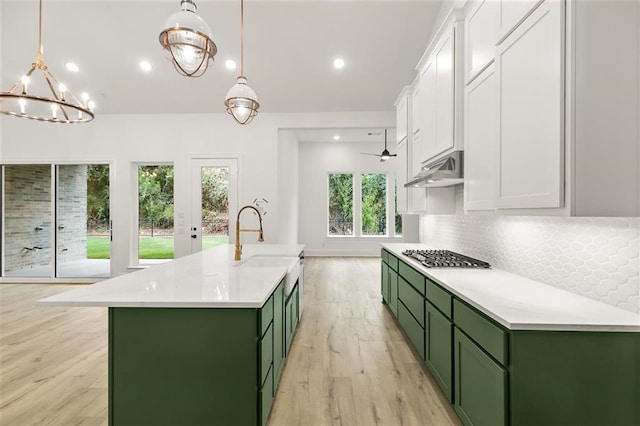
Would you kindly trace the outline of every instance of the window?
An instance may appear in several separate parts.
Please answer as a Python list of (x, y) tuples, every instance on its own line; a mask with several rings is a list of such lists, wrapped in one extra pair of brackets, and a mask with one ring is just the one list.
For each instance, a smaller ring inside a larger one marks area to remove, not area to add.
[(386, 196), (387, 179), (385, 174), (362, 174), (361, 177), (361, 230), (363, 236), (376, 235), (387, 235), (387, 218), (386, 211), (387, 209)]
[(394, 181), (384, 173), (329, 173), (328, 178), (328, 236), (370, 237), (368, 236), (388, 237), (401, 236), (402, 228), (402, 216), (397, 213), (397, 201)]
[(329, 174), (328, 196), (329, 212), (328, 235), (353, 235), (353, 174)]

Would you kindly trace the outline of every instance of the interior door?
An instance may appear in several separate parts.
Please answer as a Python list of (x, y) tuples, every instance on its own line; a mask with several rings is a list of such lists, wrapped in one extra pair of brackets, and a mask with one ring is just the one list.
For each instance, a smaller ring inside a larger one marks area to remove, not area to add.
[(231, 243), (230, 224), (235, 223), (235, 217), (237, 213), (238, 193), (238, 160), (233, 158), (213, 158), (209, 159), (192, 159), (192, 206), (191, 225), (189, 231), (191, 239), (191, 252), (194, 253), (218, 245)]

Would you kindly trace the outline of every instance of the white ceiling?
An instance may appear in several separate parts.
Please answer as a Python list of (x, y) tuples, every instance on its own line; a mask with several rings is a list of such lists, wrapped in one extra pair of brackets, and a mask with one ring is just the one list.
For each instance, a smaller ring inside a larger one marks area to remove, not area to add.
[[(295, 112), (392, 111), (394, 101), (403, 86), (412, 83), (414, 68), (425, 48), (440, 6), (440, 0), (405, 1), (397, 0), (378, 1), (246, 0), (245, 5), (245, 73), (251, 86), (257, 91), (263, 113)], [(179, 0), (111, 1), (63, 1), (43, 0), (43, 40), (45, 61), (55, 76), (77, 94), (86, 91), (97, 101), (96, 114), (151, 113), (222, 113), (225, 94), (235, 81), (238, 71), (227, 70), (223, 64), (228, 57), (239, 62), (239, 0), (196, 1), (199, 13), (211, 27), (218, 50), (215, 62), (203, 77), (196, 79), (180, 76), (164, 58), (158, 36), (167, 17), (179, 9)], [(1, 0), (2, 11), (1, 90), (6, 90), (28, 69), (35, 58), (37, 39), (37, 2), (33, 0)], [(150, 61), (154, 68), (147, 76), (137, 67), (141, 58)], [(74, 76), (63, 67), (67, 61), (75, 61), (82, 70)], [(338, 55), (346, 60), (346, 67), (339, 71), (332, 68), (332, 61)], [(360, 139), (374, 129), (360, 129)], [(385, 138), (377, 135), (381, 147)]]

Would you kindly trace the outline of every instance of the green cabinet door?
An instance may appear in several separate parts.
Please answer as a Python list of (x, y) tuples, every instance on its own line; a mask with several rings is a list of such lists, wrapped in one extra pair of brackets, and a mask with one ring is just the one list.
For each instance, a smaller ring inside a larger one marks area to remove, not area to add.
[(285, 355), (289, 357), (289, 350), (293, 339), (293, 335), (298, 323), (298, 302), (299, 290), (297, 284), (294, 289), (289, 296), (286, 302), (285, 307)]
[(398, 310), (398, 275), (393, 269), (389, 268), (389, 296), (390, 294), (389, 306), (396, 319), (398, 315), (397, 308)]
[(381, 271), (381, 290), (383, 303), (389, 303), (390, 296), (389, 293), (389, 267), (386, 263), (382, 262)]
[(438, 310), (430, 303), (426, 302), (425, 353), (425, 362), (437, 382), (449, 401), (453, 403), (453, 371), (452, 367), (453, 363), (453, 326), (449, 320)]
[(274, 388), (277, 388), (284, 366), (285, 349), (284, 348), (285, 331), (284, 292), (284, 280), (278, 286), (274, 294), (273, 333), (273, 351), (274, 373), (274, 380), (275, 384)]
[(507, 389), (507, 371), (490, 357), (462, 332), (456, 327), (454, 331), (454, 387), (455, 391), (454, 404), (455, 410), (465, 425), (485, 426), (506, 425)]

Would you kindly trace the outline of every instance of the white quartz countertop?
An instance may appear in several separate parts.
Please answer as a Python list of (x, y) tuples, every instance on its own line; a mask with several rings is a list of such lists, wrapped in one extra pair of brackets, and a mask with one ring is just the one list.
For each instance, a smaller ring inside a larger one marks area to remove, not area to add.
[[(227, 245), (216, 247), (142, 270), (113, 278), (39, 300), (38, 304), (44, 306), (86, 306), (131, 307), (234, 308), (258, 308), (264, 305), (281, 280), (296, 263), (305, 246), (299, 245), (244, 244), (241, 262), (234, 261), (234, 247)], [(244, 262), (256, 257), (266, 257), (259, 262), (252, 262), (244, 266)], [(289, 258), (292, 263), (287, 266), (283, 266), (283, 258)], [(269, 257), (273, 258), (274, 267), (269, 266)]]
[(405, 249), (446, 249), (446, 247), (430, 247), (420, 244), (385, 244), (381, 245), (404, 262), (410, 265), (458, 297), (479, 310), (505, 327), (512, 330), (600, 331), (627, 331), (640, 332), (640, 315), (549, 285), (492, 267), (491, 269), (442, 268), (426, 268), (416, 261), (402, 254)]

